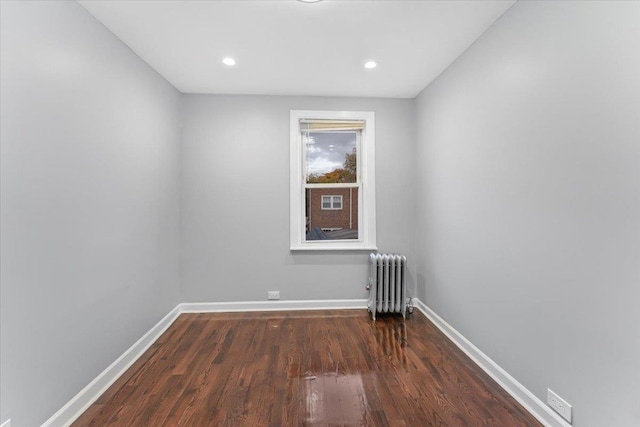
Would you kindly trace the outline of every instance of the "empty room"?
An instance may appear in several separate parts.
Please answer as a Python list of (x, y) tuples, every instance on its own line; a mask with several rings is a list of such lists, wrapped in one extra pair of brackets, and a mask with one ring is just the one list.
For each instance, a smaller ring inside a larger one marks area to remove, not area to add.
[(0, 0), (0, 427), (117, 426), (465, 426), (640, 427), (640, 1), (183, 0)]

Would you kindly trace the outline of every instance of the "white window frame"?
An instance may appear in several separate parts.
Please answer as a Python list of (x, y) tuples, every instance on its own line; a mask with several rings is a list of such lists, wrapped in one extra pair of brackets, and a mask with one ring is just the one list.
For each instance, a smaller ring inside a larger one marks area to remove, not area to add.
[[(291, 251), (306, 250), (377, 250), (376, 241), (375, 166), (375, 112), (330, 111), (291, 110), (290, 115), (290, 247)], [(301, 119), (350, 120), (363, 120), (365, 124), (358, 153), (358, 173), (361, 185), (358, 200), (359, 216), (358, 227), (358, 239), (340, 240), (320, 240), (306, 241), (305, 189), (306, 177), (304, 171), (304, 148), (299, 124)]]
[[(322, 195), (321, 198), (321, 210), (342, 210), (343, 208), (343, 196), (339, 195)], [(325, 196), (330, 198), (330, 203), (329, 201), (330, 207), (325, 209), (324, 204), (324, 200)], [(335, 204), (336, 199), (339, 199), (340, 203), (340, 207), (339, 208), (335, 207), (336, 203)]]

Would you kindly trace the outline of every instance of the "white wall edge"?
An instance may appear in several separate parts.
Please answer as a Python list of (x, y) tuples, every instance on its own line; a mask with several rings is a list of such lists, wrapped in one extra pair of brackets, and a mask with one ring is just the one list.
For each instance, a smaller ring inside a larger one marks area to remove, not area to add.
[(11, 419), (9, 419), (7, 420), (0, 425), (0, 427), (10, 427), (11, 421)]
[(551, 427), (572, 427), (543, 402), (473, 344), (425, 304), (417, 298), (413, 298), (413, 305), (417, 308), (437, 327), (478, 366), (483, 370), (519, 403), (537, 419), (546, 426)]
[(311, 310), (334, 309), (367, 309), (367, 299), (351, 299), (349, 300), (288, 300), (236, 302), (187, 303), (180, 304), (180, 309), (182, 313), (230, 312), (265, 311)]
[[(180, 313), (180, 304), (172, 310), (156, 324), (142, 337), (128, 349), (115, 361), (78, 393), (65, 405), (45, 422), (41, 427), (65, 427), (70, 425), (116, 381), (136, 361), (140, 358), (143, 354), (169, 327), (176, 320)], [(5, 427), (4, 424), (0, 427)]]

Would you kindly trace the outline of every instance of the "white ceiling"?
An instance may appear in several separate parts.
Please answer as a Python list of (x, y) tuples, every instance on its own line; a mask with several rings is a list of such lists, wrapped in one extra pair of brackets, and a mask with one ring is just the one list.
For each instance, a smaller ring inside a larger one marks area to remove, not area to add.
[[(318, 3), (308, 4), (293, 0), (231, 0), (227, 1), (79, 0), (82, 5), (137, 54), (183, 93), (299, 95), (387, 97), (413, 98), (449, 65), (509, 8), (516, 1), (382, 1), (325, 0)], [(232, 68), (226, 67), (220, 61), (226, 56), (234, 57), (238, 64)], [(364, 70), (363, 65), (368, 58), (378, 62), (376, 70)]]

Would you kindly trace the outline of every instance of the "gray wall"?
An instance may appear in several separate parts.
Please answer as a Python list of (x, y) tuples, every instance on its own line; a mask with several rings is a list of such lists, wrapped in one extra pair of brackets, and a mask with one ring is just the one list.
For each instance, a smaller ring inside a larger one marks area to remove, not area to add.
[(376, 117), (376, 180), (378, 248), (382, 251), (405, 253), (413, 261), (415, 198), (410, 190), (414, 181), (414, 171), (410, 166), (414, 155), (413, 100), (254, 96), (184, 95), (183, 100), (183, 128), (181, 224), (182, 245), (181, 280), (182, 299), (186, 302), (203, 301), (266, 301), (267, 290), (280, 290), (282, 300), (366, 298), (368, 252), (314, 253), (290, 253), (289, 248), (289, 115), (291, 109), (375, 111)]
[(1, 8), (1, 266), (1, 421), (11, 418), (13, 427), (39, 426), (101, 372), (178, 303), (178, 264), (179, 93), (159, 76), (75, 2), (1, 2)]
[(418, 178), (418, 285), (420, 298), (535, 394), (544, 401), (548, 386), (574, 405), (576, 426), (640, 426), (640, 2), (524, 2), (520, 1), (417, 98)]

